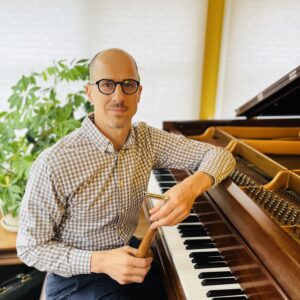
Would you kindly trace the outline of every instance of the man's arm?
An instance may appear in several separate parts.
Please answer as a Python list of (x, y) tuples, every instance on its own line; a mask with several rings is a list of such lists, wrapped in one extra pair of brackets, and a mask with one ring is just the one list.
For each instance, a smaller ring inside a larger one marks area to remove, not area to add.
[(20, 259), (26, 264), (34, 267), (42, 271), (52, 272), (67, 277), (77, 274), (90, 273), (90, 260), (92, 252), (74, 248), (56, 241), (54, 228), (58, 227), (63, 217), (65, 210), (65, 199), (60, 190), (59, 184), (57, 184), (56, 179), (49, 167), (41, 157), (34, 164), (31, 170), (25, 193), (21, 205), (19, 230), (17, 238), (17, 252)]
[(155, 208), (149, 211), (151, 215), (150, 220), (154, 222), (151, 226), (153, 229), (162, 226), (175, 225), (184, 219), (189, 213), (196, 198), (213, 186), (216, 185), (228, 176), (235, 166), (235, 161), (231, 153), (223, 148), (214, 146), (210, 144), (196, 141), (155, 129), (151, 130), (154, 153), (154, 167), (159, 167), (194, 170), (195, 173), (184, 180), (167, 191), (165, 195), (170, 196), (170, 200), (166, 203), (162, 209)]

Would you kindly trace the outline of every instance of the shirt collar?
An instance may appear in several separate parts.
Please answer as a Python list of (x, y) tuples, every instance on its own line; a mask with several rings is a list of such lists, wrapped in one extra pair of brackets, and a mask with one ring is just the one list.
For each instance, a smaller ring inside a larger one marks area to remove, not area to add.
[[(83, 121), (82, 125), (82, 129), (85, 135), (89, 137), (91, 141), (95, 144), (98, 149), (103, 152), (115, 152), (113, 145), (109, 139), (105, 137), (102, 133), (96, 126), (94, 122), (94, 113), (90, 113)], [(128, 149), (133, 143), (134, 145), (135, 137), (135, 132), (134, 127), (132, 124), (131, 127), (128, 138), (122, 148), (123, 149)]]

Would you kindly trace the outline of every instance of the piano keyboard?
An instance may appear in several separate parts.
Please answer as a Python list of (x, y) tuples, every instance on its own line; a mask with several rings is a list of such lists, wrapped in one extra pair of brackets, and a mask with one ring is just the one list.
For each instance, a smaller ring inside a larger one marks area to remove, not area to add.
[[(176, 226), (164, 227), (158, 229), (162, 232), (184, 291), (186, 298), (190, 300), (203, 299), (222, 300), (231, 300), (248, 299), (244, 292), (231, 271), (223, 257), (220, 253), (214, 242), (207, 233), (205, 227), (199, 220), (195, 213), (191, 213), (184, 221)], [(164, 193), (171, 187), (176, 184), (176, 181), (170, 172), (165, 169), (156, 169), (151, 175), (148, 187), (149, 192), (160, 194)], [(160, 200), (151, 199), (151, 203), (154, 207)]]

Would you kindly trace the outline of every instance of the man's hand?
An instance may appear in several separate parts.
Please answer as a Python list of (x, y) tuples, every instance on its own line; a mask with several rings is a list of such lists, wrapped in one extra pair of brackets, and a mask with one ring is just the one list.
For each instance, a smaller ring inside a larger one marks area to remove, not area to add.
[(152, 257), (142, 258), (136, 258), (135, 255), (138, 250), (129, 246), (125, 246), (123, 247), (106, 251), (93, 251), (91, 259), (91, 272), (98, 273), (105, 273), (120, 284), (126, 284), (135, 282), (138, 283), (142, 283), (151, 266)]
[(199, 171), (190, 176), (183, 181), (176, 185), (170, 189), (164, 194), (170, 197), (170, 201), (169, 199), (162, 207), (159, 205), (149, 211), (151, 215), (150, 220), (154, 222), (151, 224), (151, 228), (155, 229), (161, 226), (170, 226), (175, 225), (179, 223), (189, 215), (191, 209), (196, 197), (203, 193), (213, 185), (213, 178), (209, 175), (203, 172)]

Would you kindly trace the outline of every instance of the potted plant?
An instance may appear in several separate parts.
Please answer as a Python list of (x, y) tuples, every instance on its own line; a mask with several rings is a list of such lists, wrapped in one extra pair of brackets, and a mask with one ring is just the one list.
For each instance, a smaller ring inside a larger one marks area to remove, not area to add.
[(20, 204), (23, 196), (30, 168), (33, 162), (42, 151), (53, 144), (62, 137), (81, 125), (81, 121), (91, 109), (89, 102), (85, 100), (83, 84), (88, 78), (88, 59), (82, 59), (70, 61), (62, 60), (54, 63), (40, 72), (34, 72), (27, 76), (23, 76), (12, 88), (12, 93), (8, 100), (10, 110), (0, 113), (0, 204), (3, 217), (1, 221), (2, 226), (9, 230), (16, 231), (17, 227)]

